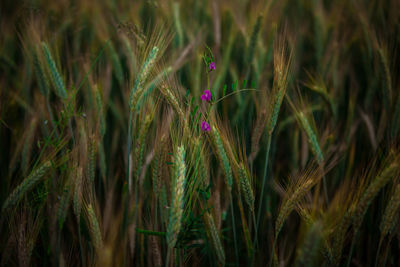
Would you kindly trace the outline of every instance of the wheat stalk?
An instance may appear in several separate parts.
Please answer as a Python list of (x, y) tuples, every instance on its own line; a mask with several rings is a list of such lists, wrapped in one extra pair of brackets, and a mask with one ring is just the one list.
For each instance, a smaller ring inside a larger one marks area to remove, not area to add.
[(158, 243), (157, 237), (153, 236), (150, 236), (149, 238), (150, 246), (152, 251), (151, 251), (152, 253), (154, 266), (160, 267), (162, 266), (162, 262), (161, 253), (160, 247)]
[(197, 168), (199, 176), (200, 182), (199, 180), (199, 185), (201, 189), (206, 189), (209, 182), (209, 180), (208, 173), (206, 163), (204, 156), (204, 154), (202, 148), (202, 143), (199, 137), (195, 142), (196, 149), (197, 151), (195, 160), (197, 160)]
[(159, 201), (161, 208), (161, 213), (162, 221), (166, 223), (168, 223), (168, 211), (164, 208), (168, 206), (168, 202), (167, 189), (165, 185), (162, 185), (160, 190), (160, 194)]
[(384, 73), (384, 77), (383, 82), (384, 84), (383, 89), (383, 93), (384, 107), (388, 112), (391, 105), (392, 99), (392, 82), (389, 65), (388, 58), (384, 49), (380, 47), (379, 49), (378, 47), (378, 53), (381, 65)]
[[(288, 82), (288, 77), (291, 64), (291, 53), (287, 59), (286, 56), (286, 49), (283, 38), (279, 38), (276, 43), (274, 49), (274, 76), (272, 92), (272, 96), (270, 102), (270, 110), (268, 118), (267, 127), (267, 142), (263, 176), (262, 181), (260, 197), (260, 203), (257, 214), (256, 230), (255, 233), (258, 233), (259, 224), (261, 219), (261, 212), (263, 208), (264, 198), (264, 193), (267, 176), (268, 165), (272, 134), (275, 128), (277, 121), (281, 105), (284, 97), (286, 93)], [(254, 244), (258, 243), (257, 242), (257, 235), (254, 239)]]

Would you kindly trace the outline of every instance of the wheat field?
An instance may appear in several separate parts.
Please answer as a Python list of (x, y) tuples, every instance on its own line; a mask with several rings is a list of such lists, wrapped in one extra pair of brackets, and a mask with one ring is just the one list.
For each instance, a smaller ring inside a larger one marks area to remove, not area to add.
[(164, 0), (130, 1), (4, 0), (0, 7), (0, 266), (325, 266), (400, 266), (400, 260), (400, 178), (400, 2), (396, 0), (234, 0), (180, 1)]

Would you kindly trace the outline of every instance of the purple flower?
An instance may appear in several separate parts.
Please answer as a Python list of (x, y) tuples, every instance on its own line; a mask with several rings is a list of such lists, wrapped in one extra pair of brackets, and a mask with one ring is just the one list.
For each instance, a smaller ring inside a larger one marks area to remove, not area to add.
[(211, 62), (209, 65), (209, 71), (215, 70), (216, 69), (215, 62)]
[(201, 126), (201, 130), (205, 132), (209, 132), (211, 128), (210, 129), (210, 125), (205, 121), (202, 121)]
[(205, 90), (203, 94), (202, 96), (201, 94), (201, 100), (210, 102), (212, 99), (212, 95), (210, 91), (209, 90)]

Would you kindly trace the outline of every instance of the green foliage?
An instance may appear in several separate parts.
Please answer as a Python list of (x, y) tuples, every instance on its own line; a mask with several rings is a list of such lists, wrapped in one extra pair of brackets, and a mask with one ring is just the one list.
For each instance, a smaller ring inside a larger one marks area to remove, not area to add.
[[(340, 266), (399, 265), (400, 257), (396, 253), (399, 233), (400, 151), (399, 23), (400, 11), (396, 0), (324, 1), (173, 1), (58, 1), (38, 0), (28, 4), (10, 0), (2, 7), (0, 57), (0, 198), (2, 209), (0, 221), (0, 265), (67, 266), (294, 266)], [(206, 89), (211, 91), (212, 101), (205, 101), (200, 98)], [(200, 127), (204, 121), (210, 126), (209, 131)]]

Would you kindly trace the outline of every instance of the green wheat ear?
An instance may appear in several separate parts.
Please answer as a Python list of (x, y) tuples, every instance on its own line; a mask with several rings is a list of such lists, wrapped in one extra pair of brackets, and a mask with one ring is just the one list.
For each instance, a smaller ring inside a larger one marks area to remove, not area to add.
[(65, 99), (67, 98), (67, 92), (62, 78), (60, 74), (57, 69), (56, 65), (53, 59), (49, 49), (46, 43), (42, 42), (42, 47), (48, 67), (51, 74), (52, 80), (54, 84), (56, 91), (57, 94), (60, 98)]
[(223, 247), (221, 241), (218, 231), (215, 225), (214, 219), (210, 212), (206, 212), (208, 213), (205, 213), (205, 218), (206, 226), (208, 227), (209, 235), (211, 239), (212, 244), (216, 252), (217, 257), (219, 262), (223, 264), (225, 263), (225, 252)]
[(308, 141), (311, 147), (312, 151), (316, 157), (317, 161), (320, 165), (322, 163), (324, 159), (323, 154), (322, 152), (315, 133), (311, 127), (310, 124), (307, 119), (304, 115), (302, 111), (299, 114), (299, 120), (302, 127), (306, 133)]
[(361, 226), (363, 220), (369, 206), (382, 188), (393, 179), (394, 176), (397, 172), (399, 167), (398, 163), (395, 161), (388, 166), (379, 173), (364, 192), (355, 210), (353, 219), (353, 223), (356, 233)]
[(104, 111), (104, 106), (101, 94), (99, 89), (96, 85), (94, 89), (96, 104), (97, 114), (99, 118), (100, 124), (100, 133), (103, 138), (106, 132), (106, 121)]
[(73, 210), (78, 222), (80, 222), (80, 217), (82, 204), (83, 178), (83, 170), (81, 166), (79, 166), (75, 172), (73, 192)]
[(57, 213), (57, 216), (60, 228), (63, 228), (64, 223), (66, 219), (69, 206), (70, 202), (71, 194), (71, 185), (67, 182), (63, 189), (63, 191), (59, 205)]
[(94, 183), (96, 166), (97, 150), (97, 142), (94, 136), (91, 136), (90, 141), (89, 145), (88, 143), (89, 161), (87, 171), (88, 176), (90, 181), (93, 186)]
[(217, 129), (213, 126), (212, 128), (212, 132), (217, 149), (218, 154), (222, 163), (225, 174), (225, 176), (226, 182), (230, 189), (231, 187), (232, 189), (233, 181), (232, 170), (222, 141), (219, 133)]
[(382, 238), (388, 234), (391, 234), (394, 228), (398, 221), (398, 213), (400, 206), (400, 184), (398, 184), (390, 199), (390, 200), (385, 209), (385, 211), (380, 225), (381, 237)]
[(155, 154), (152, 173), (152, 178), (153, 192), (157, 195), (155, 196), (159, 197), (161, 189), (162, 183), (162, 178), (163, 170), (162, 172), (163, 165), (166, 160), (166, 153), (164, 148), (166, 147), (167, 141), (166, 135), (163, 135), (160, 140), (160, 143), (155, 150)]
[(46, 76), (41, 64), (40, 63), (39, 58), (36, 51), (34, 51), (33, 54), (33, 62), (36, 78), (38, 82), (39, 86), (39, 88), (42, 94), (47, 97), (49, 94), (49, 82)]
[(102, 236), (97, 217), (93, 208), (91, 204), (89, 204), (87, 208), (88, 217), (89, 225), (89, 229), (92, 240), (94, 246), (97, 250), (102, 248), (103, 247)]
[(252, 187), (251, 186), (249, 176), (247, 171), (245, 168), (243, 163), (241, 163), (239, 167), (239, 169), (240, 185), (246, 202), (249, 206), (252, 211), (254, 210), (254, 202), (255, 200)]
[(135, 108), (141, 94), (142, 94), (143, 90), (143, 85), (147, 78), (150, 72), (151, 71), (156, 60), (157, 55), (159, 51), (159, 48), (155, 46), (150, 53), (145, 62), (135, 82), (134, 86), (131, 91), (130, 94), (129, 103), (131, 111)]
[(18, 203), (18, 202), (23, 196), (27, 192), (33, 188), (43, 177), (49, 169), (50, 169), (51, 165), (50, 161), (47, 161), (41, 166), (35, 170), (25, 179), (22, 182), (9, 196), (4, 203), (2, 207), (2, 211), (3, 213), (9, 208), (14, 205)]
[(135, 165), (136, 169), (135, 176), (135, 182), (139, 181), (139, 177), (142, 169), (143, 160), (143, 156), (146, 144), (146, 139), (149, 128), (153, 118), (151, 115), (146, 115), (146, 116), (144, 120), (141, 124), (138, 138), (136, 144), (134, 155), (135, 155)]
[(166, 235), (167, 243), (169, 248), (173, 248), (175, 246), (181, 226), (181, 221), (183, 213), (184, 201), (185, 179), (186, 173), (185, 154), (185, 150), (183, 146), (179, 146), (177, 150), (175, 157), (175, 180), (173, 184), (172, 191), (172, 203), (169, 217), (169, 221)]
[(282, 204), (279, 210), (275, 225), (275, 239), (277, 239), (280, 232), (282, 228), (284, 223), (289, 215), (294, 209), (299, 202), (314, 185), (315, 181), (311, 179), (309, 179), (302, 184), (289, 196), (287, 198)]

